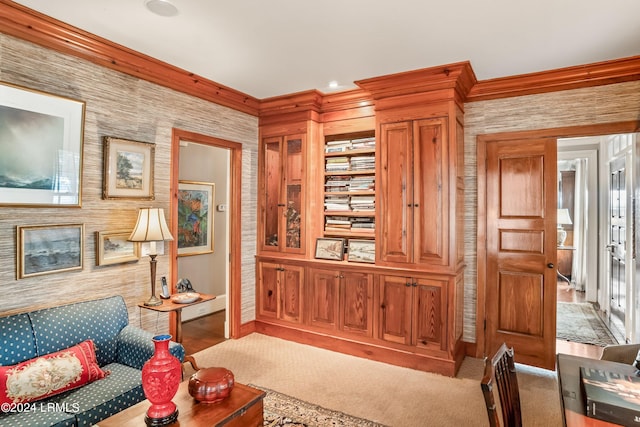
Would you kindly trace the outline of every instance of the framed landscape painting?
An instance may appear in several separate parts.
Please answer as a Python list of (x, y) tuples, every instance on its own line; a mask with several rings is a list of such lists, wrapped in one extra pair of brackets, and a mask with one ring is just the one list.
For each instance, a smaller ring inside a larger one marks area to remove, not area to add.
[(81, 270), (83, 266), (83, 256), (84, 224), (68, 224), (66, 225), (24, 226), (17, 226), (17, 275), (18, 279), (64, 271)]
[(320, 259), (336, 260), (341, 261), (343, 258), (345, 242), (345, 239), (341, 238), (317, 238), (316, 243), (315, 258)]
[(96, 232), (96, 265), (101, 266), (140, 260), (140, 242), (132, 242), (127, 240), (132, 231), (122, 230), (124, 231), (100, 232)]
[(104, 137), (104, 163), (103, 186), (103, 199), (129, 199), (154, 200), (154, 168), (155, 144), (110, 137)]
[(215, 184), (211, 183), (190, 181), (180, 181), (178, 193), (178, 234), (177, 238), (178, 256), (195, 255), (213, 252), (213, 227), (214, 227), (212, 206), (215, 194)]
[(367, 240), (349, 239), (348, 243), (348, 247), (347, 260), (354, 262), (375, 263), (375, 241), (371, 240)]
[(54, 95), (0, 82), (0, 205), (8, 206), (43, 207), (47, 206), (70, 207), (81, 207), (82, 160), (83, 146), (83, 128), (85, 108), (84, 102)]

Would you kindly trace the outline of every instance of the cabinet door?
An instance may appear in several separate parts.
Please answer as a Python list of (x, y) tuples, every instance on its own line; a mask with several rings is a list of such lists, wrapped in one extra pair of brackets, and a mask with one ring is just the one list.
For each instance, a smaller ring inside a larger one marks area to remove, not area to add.
[(379, 338), (383, 340), (396, 343), (409, 345), (411, 343), (412, 301), (412, 294), (413, 288), (409, 279), (398, 276), (389, 276), (381, 275), (379, 278), (379, 297), (380, 305), (379, 328)]
[(412, 330), (412, 344), (418, 347), (436, 350), (446, 350), (447, 300), (446, 301), (447, 289), (447, 281), (421, 278), (413, 281), (413, 289), (414, 287)]
[(413, 258), (412, 262), (418, 264), (449, 265), (448, 246), (449, 236), (448, 165), (447, 118), (434, 118), (428, 119), (413, 121), (413, 207)]
[(335, 329), (337, 325), (338, 303), (338, 287), (340, 280), (340, 273), (336, 271), (316, 269), (311, 269), (309, 281), (309, 299), (310, 303), (309, 312), (310, 318), (309, 323), (313, 326), (321, 327), (329, 329)]
[(392, 263), (409, 263), (412, 259), (412, 248), (410, 244), (411, 228), (413, 224), (413, 184), (412, 177), (413, 157), (411, 139), (412, 130), (410, 122), (381, 124), (380, 147), (380, 162), (379, 173), (380, 185), (377, 191), (378, 196), (376, 203), (378, 214), (376, 222), (381, 225), (377, 239), (378, 245), (378, 259), (383, 262)]
[(373, 320), (372, 311), (373, 279), (372, 274), (350, 272), (341, 274), (340, 289), (340, 317), (339, 326), (340, 330), (347, 332), (370, 337), (372, 334), (372, 324)]
[(305, 158), (305, 149), (304, 151), (305, 140), (302, 135), (286, 136), (283, 148), (284, 170), (283, 187), (282, 192), (283, 196), (282, 205), (282, 224), (281, 224), (283, 247), (283, 252), (296, 253), (304, 253), (304, 220), (305, 192), (304, 188), (305, 176), (304, 170)]
[(304, 268), (302, 267), (285, 265), (280, 267), (279, 294), (278, 317), (279, 319), (291, 322), (302, 323), (303, 298), (302, 289), (304, 277)]
[(260, 246), (262, 250), (273, 251), (278, 251), (280, 228), (280, 216), (279, 212), (281, 205), (281, 185), (283, 177), (282, 170), (282, 155), (281, 150), (282, 139), (281, 137), (263, 139), (261, 154), (262, 160), (262, 198), (261, 217), (263, 222), (262, 227), (262, 241)]
[(275, 318), (277, 315), (278, 306), (279, 270), (280, 267), (276, 264), (262, 262), (258, 264), (258, 316), (263, 317), (270, 317)]

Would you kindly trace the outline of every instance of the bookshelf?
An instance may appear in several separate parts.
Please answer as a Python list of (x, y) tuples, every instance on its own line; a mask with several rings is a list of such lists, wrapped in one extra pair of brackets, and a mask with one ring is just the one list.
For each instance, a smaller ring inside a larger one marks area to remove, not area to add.
[(324, 161), (324, 236), (350, 239), (362, 239), (371, 240), (375, 238), (375, 135), (373, 131), (365, 133), (327, 136), (325, 140)]

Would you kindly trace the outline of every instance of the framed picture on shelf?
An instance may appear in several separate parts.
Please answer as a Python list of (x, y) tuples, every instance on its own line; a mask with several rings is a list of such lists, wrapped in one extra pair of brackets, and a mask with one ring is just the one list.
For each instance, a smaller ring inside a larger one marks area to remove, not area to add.
[(83, 256), (84, 224), (68, 224), (64, 225), (17, 226), (17, 279), (59, 272), (77, 270), (83, 270)]
[(83, 150), (83, 128), (85, 109), (84, 102), (0, 82), (0, 154), (0, 205), (9, 206), (32, 206), (81, 207), (82, 158)]
[(103, 199), (129, 199), (154, 200), (154, 168), (155, 144), (110, 137), (104, 137), (104, 162), (103, 185)]
[(315, 258), (320, 259), (335, 260), (342, 261), (344, 252), (345, 239), (341, 238), (317, 238), (316, 243)]
[(375, 263), (375, 241), (369, 240), (349, 239), (348, 243), (347, 260), (354, 262)]
[(180, 181), (178, 193), (178, 234), (177, 238), (178, 252), (178, 256), (195, 255), (214, 252), (213, 238), (214, 224), (212, 207), (215, 196), (215, 184), (213, 183), (190, 181)]
[(127, 240), (132, 231), (120, 231), (96, 232), (96, 265), (101, 266), (122, 263), (139, 260), (140, 256), (140, 242), (132, 242)]

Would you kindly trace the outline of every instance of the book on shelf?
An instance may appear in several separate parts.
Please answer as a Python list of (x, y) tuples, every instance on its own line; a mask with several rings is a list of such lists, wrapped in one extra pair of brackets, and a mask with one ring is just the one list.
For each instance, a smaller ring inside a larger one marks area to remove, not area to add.
[(640, 378), (635, 376), (616, 373), (601, 369), (581, 367), (580, 371), (582, 388), (584, 392), (587, 416), (612, 423), (628, 426), (640, 425)]

